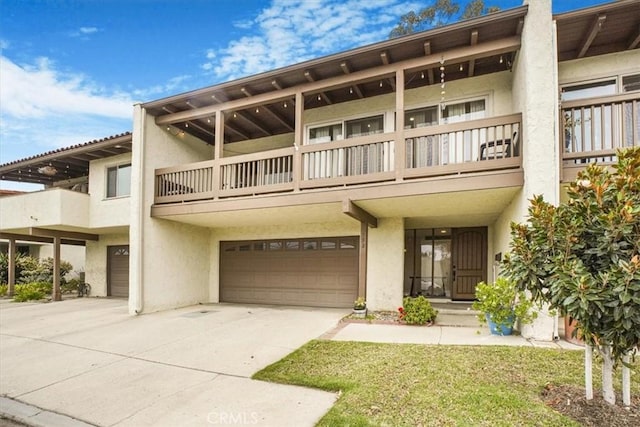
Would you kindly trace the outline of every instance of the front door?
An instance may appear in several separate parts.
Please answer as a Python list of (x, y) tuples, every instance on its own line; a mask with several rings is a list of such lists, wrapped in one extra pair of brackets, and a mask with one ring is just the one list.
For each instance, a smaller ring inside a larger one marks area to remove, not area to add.
[(482, 281), (486, 281), (487, 275), (487, 227), (475, 227), (473, 228), (463, 228), (453, 229), (452, 267), (453, 289), (452, 298), (455, 300), (471, 300), (475, 298), (475, 288), (476, 284)]

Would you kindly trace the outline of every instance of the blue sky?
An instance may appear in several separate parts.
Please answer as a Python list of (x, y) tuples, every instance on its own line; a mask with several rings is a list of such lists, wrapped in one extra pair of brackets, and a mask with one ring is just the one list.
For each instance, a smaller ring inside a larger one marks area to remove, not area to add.
[[(132, 130), (132, 104), (164, 97), (375, 42), (385, 39), (402, 14), (429, 4), (427, 0), (53, 0), (0, 0), (0, 164), (59, 148)], [(555, 13), (608, 2), (604, 0), (553, 0)], [(486, 4), (506, 9), (521, 5), (521, 0), (487, 0)], [(1, 182), (3, 188), (11, 187)]]

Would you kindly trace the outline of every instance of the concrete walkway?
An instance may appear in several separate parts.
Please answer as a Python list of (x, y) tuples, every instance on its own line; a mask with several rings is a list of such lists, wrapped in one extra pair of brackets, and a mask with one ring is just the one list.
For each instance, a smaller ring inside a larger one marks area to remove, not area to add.
[(250, 307), (231, 305), (203, 305), (134, 317), (127, 315), (127, 301), (89, 298), (45, 304), (0, 304), (0, 406), (0, 413), (30, 425), (51, 426), (75, 426), (84, 425), (117, 426), (259, 425), (268, 426), (313, 426), (335, 402), (336, 394), (305, 388), (251, 380), (251, 375), (334, 327), (347, 312), (343, 310), (270, 307)]
[(336, 394), (304, 388), (250, 380), (252, 374), (285, 356), (311, 339), (317, 338), (347, 341), (460, 345), (501, 345), (580, 348), (564, 341), (549, 343), (528, 341), (517, 335), (505, 337), (494, 336), (468, 318), (439, 316), (440, 322), (467, 326), (449, 326), (438, 324), (429, 327), (339, 322), (349, 310), (228, 305), (202, 305), (133, 317), (128, 315), (126, 300), (88, 298), (45, 304), (15, 304), (0, 300), (0, 414), (28, 425), (41, 426), (158, 426), (223, 425), (313, 426), (335, 403)]

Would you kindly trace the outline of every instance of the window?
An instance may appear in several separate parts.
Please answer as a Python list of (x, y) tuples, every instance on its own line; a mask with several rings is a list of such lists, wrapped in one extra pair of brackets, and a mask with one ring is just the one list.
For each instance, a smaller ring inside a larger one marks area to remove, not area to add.
[(131, 163), (112, 167), (107, 169), (107, 198), (111, 198), (125, 196), (130, 196), (131, 178)]
[(571, 86), (562, 88), (561, 100), (566, 101), (610, 95), (614, 95), (616, 92), (616, 79), (608, 80), (590, 83)]
[(622, 86), (623, 92), (627, 92), (636, 91), (640, 90), (640, 74), (638, 74), (634, 75), (624, 76), (622, 79)]
[(405, 129), (409, 129), (426, 126), (434, 125), (438, 124), (438, 106), (433, 106), (431, 107), (423, 108), (411, 110), (405, 112)]
[(314, 127), (308, 129), (308, 141), (310, 144), (330, 142), (340, 140), (344, 138), (350, 138), (380, 133), (384, 133), (384, 114), (370, 117), (348, 120), (343, 122)]
[(383, 123), (383, 115), (378, 115), (380, 116), (369, 117), (361, 119), (351, 120), (345, 122), (346, 126), (346, 137), (349, 138), (368, 135), (373, 134), (382, 133), (384, 128)]

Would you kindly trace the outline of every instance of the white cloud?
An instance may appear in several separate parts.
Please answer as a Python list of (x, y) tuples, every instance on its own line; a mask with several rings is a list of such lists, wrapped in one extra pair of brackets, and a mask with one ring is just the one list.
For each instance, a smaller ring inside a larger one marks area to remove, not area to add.
[(95, 33), (99, 31), (98, 28), (94, 27), (80, 27), (79, 32), (82, 34), (91, 34)]
[(386, 39), (402, 14), (421, 6), (417, 1), (407, 2), (400, 0), (369, 0), (365, 2), (358, 0), (272, 0), (271, 5), (261, 11), (254, 20), (235, 23), (236, 27), (248, 30), (246, 35), (236, 40), (229, 42), (227, 46), (220, 49), (209, 49), (206, 53), (206, 61), (201, 65), (202, 69), (214, 75), (217, 81), (229, 80), (277, 68)]
[(20, 65), (5, 56), (0, 56), (0, 136), (3, 145), (0, 151), (0, 163), (34, 155), (57, 148), (81, 143), (132, 130), (133, 100), (130, 95), (119, 92), (111, 92), (104, 88), (98, 86), (83, 75), (67, 74), (59, 72), (47, 58), (40, 58), (34, 64)]
[(132, 106), (134, 102), (129, 95), (122, 93), (108, 93), (105, 89), (97, 87), (84, 76), (61, 73), (55, 69), (47, 58), (39, 58), (34, 65), (18, 65), (5, 56), (0, 56), (0, 85), (2, 89), (0, 93), (0, 107), (3, 115), (20, 118), (54, 116), (68, 114), (80, 114), (122, 118), (131, 116)]

